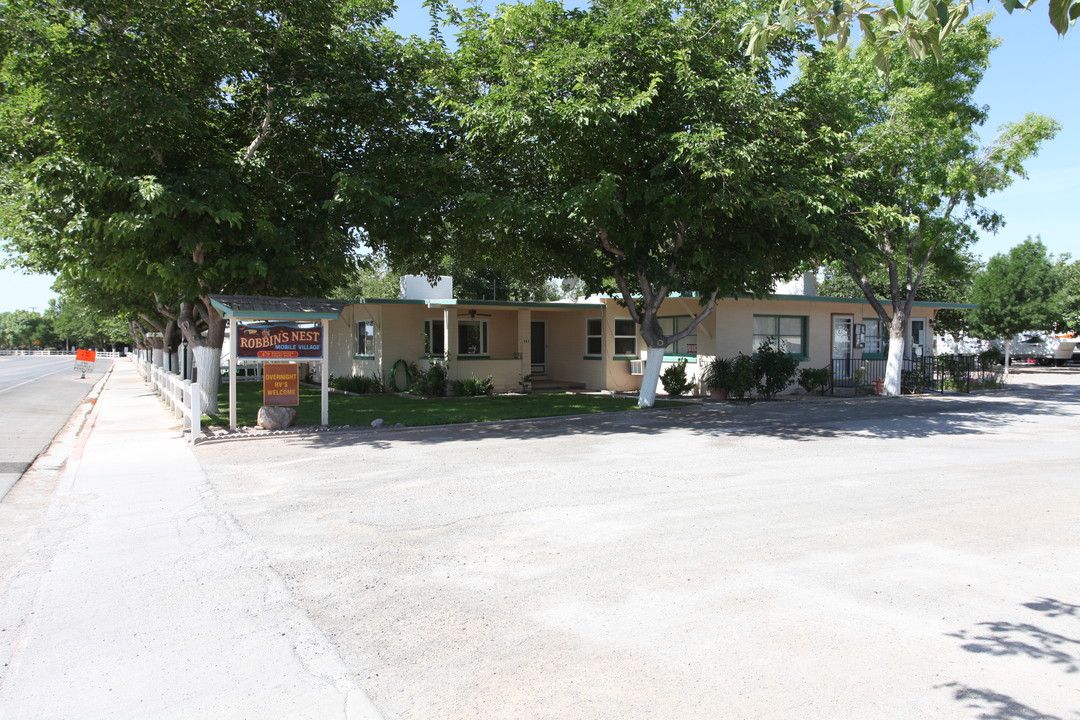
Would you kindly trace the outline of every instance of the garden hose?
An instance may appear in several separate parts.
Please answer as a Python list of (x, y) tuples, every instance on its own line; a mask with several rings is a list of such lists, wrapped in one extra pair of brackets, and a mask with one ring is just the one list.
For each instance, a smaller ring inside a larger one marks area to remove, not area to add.
[[(398, 359), (393, 365), (390, 374), (390, 380), (391, 388), (396, 392), (404, 392), (408, 390), (411, 380), (409, 367), (404, 359)], [(399, 366), (403, 366), (405, 373), (405, 381), (406, 385), (404, 389), (397, 387), (396, 377)]]

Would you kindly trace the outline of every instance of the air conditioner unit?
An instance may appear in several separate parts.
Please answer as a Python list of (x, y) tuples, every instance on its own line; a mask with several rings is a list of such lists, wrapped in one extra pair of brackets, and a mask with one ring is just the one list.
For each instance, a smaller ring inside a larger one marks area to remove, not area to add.
[(644, 369), (645, 361), (638, 359), (640, 360), (629, 360), (629, 371), (631, 375), (644, 375)]

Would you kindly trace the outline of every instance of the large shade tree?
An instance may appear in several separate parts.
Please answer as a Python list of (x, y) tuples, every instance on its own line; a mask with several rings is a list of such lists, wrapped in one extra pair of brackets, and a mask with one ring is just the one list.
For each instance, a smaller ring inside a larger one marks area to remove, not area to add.
[(334, 286), (347, 275), (357, 234), (348, 229), (392, 216), (416, 171), (413, 151), (424, 148), (424, 103), (417, 89), (427, 53), (419, 42), (405, 44), (380, 26), (393, 7), (383, 0), (318, 0), (310, 2), (229, 0), (211, 3), (178, 3), (167, 0), (73, 2), (13, 0), (0, 6), (0, 183), (2, 232), (20, 264), (31, 270), (99, 281), (105, 290), (167, 300), (169, 311), (194, 350), (207, 409), (214, 411), (224, 322), (208, 303), (210, 293), (305, 295)]
[[(1023, 164), (1060, 126), (1050, 118), (1034, 115), (1003, 127), (991, 143), (980, 145), (978, 131), (987, 110), (974, 102), (973, 94), (989, 62), (989, 54), (997, 43), (987, 30), (988, 16), (974, 20), (942, 42), (940, 59), (915, 59), (896, 49), (888, 72), (875, 72), (873, 47), (861, 46), (855, 50), (827, 48), (805, 67), (804, 88), (835, 100), (837, 117), (848, 133), (840, 156), (845, 186), (853, 191), (851, 204), (836, 215), (831, 225), (837, 234), (860, 236), (864, 242), (852, 244), (861, 250), (843, 256), (843, 264), (888, 331), (888, 358), (884, 385), (886, 394), (898, 395), (903, 360), (911, 354), (906, 344), (912, 307), (929, 266), (945, 277), (962, 273), (966, 248), (976, 239), (976, 226), (993, 231), (1003, 219), (980, 202), (1024, 175)], [(874, 276), (888, 281), (875, 287)]]
[[(464, 242), (501, 248), (499, 259), (546, 275), (579, 277), (588, 290), (619, 294), (648, 349), (639, 403), (652, 405), (665, 346), (690, 333), (712, 311), (717, 296), (767, 294), (777, 279), (792, 276), (802, 261), (821, 256), (826, 246), (816, 231), (838, 185), (829, 183), (833, 136), (799, 104), (777, 91), (773, 80), (790, 65), (793, 42), (776, 44), (765, 62), (743, 56), (736, 36), (751, 4), (730, 2), (675, 2), (671, 0), (596, 0), (583, 9), (567, 9), (557, 2), (540, 0), (501, 8), (493, 18), (474, 10), (465, 17), (456, 58), (447, 76), (443, 102), (459, 124), (461, 158), (468, 171), (455, 215)], [(675, 293), (699, 295), (701, 311), (678, 333), (666, 334), (656, 316), (662, 302)]]

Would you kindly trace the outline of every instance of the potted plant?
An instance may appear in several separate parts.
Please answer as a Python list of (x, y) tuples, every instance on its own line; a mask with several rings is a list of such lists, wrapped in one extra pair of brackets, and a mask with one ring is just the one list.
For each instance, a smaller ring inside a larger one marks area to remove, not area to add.
[(715, 357), (704, 365), (701, 378), (703, 386), (711, 399), (726, 400), (730, 391), (733, 378), (734, 360), (730, 358)]

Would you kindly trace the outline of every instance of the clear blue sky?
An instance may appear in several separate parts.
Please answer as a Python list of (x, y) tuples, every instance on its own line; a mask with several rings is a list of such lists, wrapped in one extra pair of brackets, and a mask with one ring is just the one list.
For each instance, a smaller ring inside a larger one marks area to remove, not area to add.
[[(986, 200), (986, 205), (1005, 214), (1006, 226), (996, 235), (984, 235), (973, 250), (986, 259), (1023, 241), (1029, 235), (1039, 235), (1052, 253), (1080, 255), (1074, 189), (1080, 174), (1080, 95), (1074, 82), (1080, 67), (1080, 26), (1063, 39), (1057, 37), (1046, 16), (1047, 2), (1038, 2), (1032, 12), (1009, 15), (999, 9), (992, 28), (1004, 43), (992, 56), (992, 64), (977, 94), (978, 102), (990, 106), (990, 118), (984, 130), (984, 140), (990, 140), (1000, 124), (1021, 119), (1029, 111), (1056, 117), (1064, 128), (1028, 165), (1029, 179), (1018, 181), (1013, 187)], [(44, 309), (51, 297), (51, 277), (25, 276), (11, 269), (0, 270), (0, 312), (18, 309)], [(400, 8), (393, 26), (400, 34), (426, 35), (431, 21), (419, 0), (399, 0)], [(977, 6), (1001, 8), (997, 2)]]

